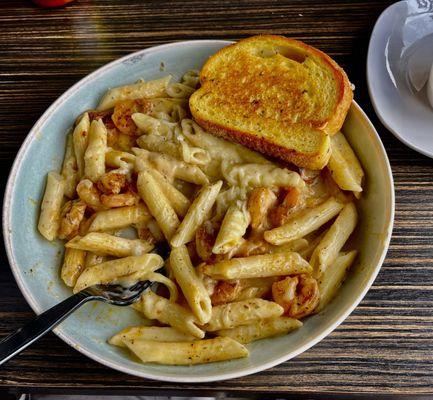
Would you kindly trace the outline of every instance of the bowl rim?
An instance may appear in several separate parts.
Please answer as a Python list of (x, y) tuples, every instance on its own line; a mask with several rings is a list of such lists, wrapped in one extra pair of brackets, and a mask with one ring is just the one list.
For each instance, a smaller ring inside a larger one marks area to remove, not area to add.
[[(356, 102), (352, 101), (351, 109), (364, 120), (373, 136), (377, 141), (379, 149), (382, 154), (390, 189), (390, 206), (386, 236), (378, 262), (361, 293), (330, 326), (306, 344), (290, 352), (258, 366), (244, 368), (233, 372), (217, 373), (203, 377), (177, 376), (161, 373), (153, 373), (139, 370), (121, 365), (82, 347), (74, 338), (62, 331), (61, 326), (52, 330), (61, 339), (69, 345), (91, 359), (110, 368), (132, 375), (144, 378), (162, 381), (180, 383), (199, 383), (219, 381), (247, 376), (270, 368), (297, 356), (321, 341), (340, 325), (353, 311), (364, 297), (376, 278), (385, 259), (391, 238), (393, 228), (395, 207), (395, 200), (393, 176), (388, 157), (382, 142), (375, 128), (363, 110)], [(12, 228), (11, 213), (11, 202), (15, 187), (15, 181), (24, 158), (39, 129), (56, 111), (58, 107), (83, 85), (90, 82), (96, 77), (101, 75), (114, 66), (134, 57), (141, 57), (149, 53), (156, 51), (185, 46), (223, 44), (228, 45), (234, 41), (205, 39), (181, 41), (154, 46), (129, 54), (104, 65), (80, 80), (68, 89), (50, 105), (29, 131), (16, 156), (9, 174), (3, 200), (2, 225), (6, 253), (13, 275), (22, 294), (34, 312), (38, 315), (44, 311), (40, 306), (26, 285), (15, 260), (10, 233)]]

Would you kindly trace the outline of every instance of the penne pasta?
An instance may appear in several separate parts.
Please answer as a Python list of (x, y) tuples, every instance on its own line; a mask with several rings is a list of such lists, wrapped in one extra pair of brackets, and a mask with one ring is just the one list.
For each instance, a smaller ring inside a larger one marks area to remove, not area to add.
[(85, 265), (86, 268), (89, 267), (99, 264), (103, 263), (103, 262), (107, 261), (107, 257), (105, 256), (101, 256), (90, 252), (86, 252)]
[(212, 308), (212, 315), (210, 321), (203, 328), (212, 332), (247, 324), (265, 319), (276, 318), (282, 315), (284, 311), (283, 308), (274, 302), (261, 299), (249, 299), (216, 306)]
[(143, 254), (145, 255), (127, 257), (108, 261), (88, 267), (84, 270), (78, 278), (74, 290), (74, 294), (91, 286), (99, 284), (120, 284), (125, 286), (129, 286), (135, 282), (145, 279), (146, 275), (162, 267), (163, 263), (163, 259), (158, 254)]
[(45, 191), (41, 205), (40, 218), (39, 216), (38, 228), (39, 232), (49, 241), (53, 241), (57, 236), (60, 224), (60, 213), (63, 200), (65, 184), (61, 175), (53, 171), (48, 173)]
[(151, 215), (154, 217), (167, 240), (170, 240), (174, 234), (180, 223), (176, 213), (164, 194), (156, 181), (153, 177), (149, 169), (144, 169), (138, 174), (137, 183), (138, 192), (149, 209)]
[(221, 261), (213, 265), (207, 265), (204, 269), (205, 273), (215, 279), (232, 279), (261, 278), (275, 276), (281, 276), (306, 273), (312, 273), (312, 268), (298, 253), (292, 252), (287, 253), (281, 253), (267, 254), (240, 258), (236, 258)]
[(153, 134), (149, 134), (140, 136), (137, 140), (137, 144), (143, 149), (153, 152), (163, 153), (172, 157), (180, 159), (181, 157), (180, 150), (178, 144), (170, 140), (166, 137), (159, 135)]
[(65, 284), (70, 287), (74, 287), (79, 276), (83, 270), (85, 266), (86, 252), (82, 250), (70, 248), (66, 248), (65, 251), (63, 264), (61, 270), (61, 277)]
[(334, 262), (322, 275), (319, 279), (318, 282), (320, 297), (319, 303), (316, 309), (316, 312), (323, 310), (326, 305), (335, 297), (336, 292), (344, 280), (347, 271), (353, 263), (357, 255), (357, 250), (351, 250), (353, 251), (339, 253), (339, 254)]
[(178, 300), (178, 290), (177, 286), (169, 276), (169, 278), (159, 273), (153, 272), (146, 275), (147, 279), (148, 280), (154, 283), (159, 283), (165, 286), (168, 290), (170, 295), (169, 300), (174, 303)]
[(191, 205), (185, 217), (180, 224), (176, 232), (169, 242), (174, 247), (178, 247), (189, 242), (193, 239), (197, 229), (205, 220), (208, 216), (211, 209), (222, 186), (222, 180), (214, 184), (204, 187), (203, 187), (194, 201)]
[(109, 148), (105, 154), (105, 161), (106, 165), (113, 168), (117, 168), (117, 172), (127, 174), (133, 171), (136, 157), (132, 154), (124, 151), (121, 151), (110, 149)]
[(355, 228), (357, 221), (357, 213), (355, 205), (352, 203), (348, 203), (342, 210), (332, 225), (323, 237), (311, 256), (310, 262), (313, 268), (315, 277), (320, 277), (335, 261), (340, 251)]
[(342, 132), (339, 132), (331, 137), (331, 155), (328, 164), (328, 168), (331, 173), (333, 179), (342, 190), (347, 190), (355, 192), (356, 195), (363, 191), (361, 186), (364, 175), (363, 170), (359, 161)]
[(183, 138), (180, 141), (180, 147), (181, 145), (180, 151), (183, 161), (190, 164), (203, 165), (210, 163), (211, 159), (209, 153), (205, 150), (198, 147), (194, 147), (188, 144)]
[(250, 216), (246, 208), (245, 204), (241, 204), (241, 206), (235, 204), (230, 206), (222, 222), (221, 227), (216, 238), (212, 251), (215, 254), (225, 254), (237, 247), (242, 242), (242, 238), (245, 234), (250, 222)]
[[(140, 113), (133, 113), (131, 117), (141, 133), (151, 136), (160, 136), (166, 139), (172, 140), (174, 137), (174, 131), (177, 124), (175, 123), (146, 114)], [(137, 142), (141, 148), (142, 147), (139, 143), (137, 138)]]
[(211, 319), (212, 307), (210, 298), (202, 282), (197, 275), (192, 264), (186, 246), (182, 246), (172, 249), (170, 256), (170, 268), (178, 284), (182, 290), (184, 296), (197, 319), (200, 324), (205, 324)]
[(191, 204), (190, 200), (172, 184), (168, 181), (166, 177), (154, 168), (149, 168), (148, 171), (154, 179), (158, 184), (161, 190), (168, 200), (178, 216), (183, 217), (187, 212)]
[(72, 248), (87, 251), (89, 251), (98, 255), (109, 255), (118, 257), (139, 256), (147, 253), (152, 250), (154, 246), (148, 242), (138, 239), (127, 239), (115, 236), (106, 233), (92, 232), (83, 237), (77, 236), (65, 244), (65, 248)]
[(98, 111), (104, 111), (113, 108), (117, 102), (125, 100), (133, 100), (143, 98), (155, 98), (167, 96), (166, 92), (166, 88), (172, 76), (167, 76), (162, 78), (150, 81), (140, 81), (134, 84), (117, 87), (108, 90), (101, 100), (97, 108)]
[(331, 198), (316, 207), (309, 209), (299, 216), (290, 220), (285, 224), (279, 227), (264, 232), (264, 236), (265, 240), (274, 245), (280, 245), (303, 237), (319, 228), (339, 213), (343, 207), (343, 204), (339, 203), (335, 198)]
[(71, 199), (75, 197), (76, 187), (78, 180), (77, 163), (74, 151), (73, 143), (72, 134), (68, 134), (67, 139), (65, 155), (62, 168), (62, 172), (61, 174), (63, 178), (65, 183), (65, 187), (64, 192), (65, 196)]
[(244, 345), (253, 341), (273, 336), (285, 334), (296, 329), (298, 329), (303, 325), (301, 321), (293, 318), (283, 317), (277, 317), (279, 318), (262, 320), (246, 325), (239, 326), (231, 329), (225, 329), (217, 331), (216, 334), (223, 337), (229, 337)]
[(124, 329), (113, 336), (108, 341), (109, 344), (121, 347), (126, 347), (124, 341), (141, 340), (146, 340), (158, 342), (189, 342), (197, 340), (197, 337), (181, 332), (174, 328), (170, 327), (144, 326), (132, 326)]
[(308, 247), (309, 243), (305, 238), (300, 238), (302, 239), (297, 239), (285, 244), (278, 246), (271, 246), (269, 250), (270, 253), (277, 253), (294, 252), (298, 252), (301, 256), (301, 257), (305, 258), (301, 252)]
[(90, 126), (90, 128), (87, 147), (84, 156), (84, 170), (85, 176), (95, 183), (98, 181), (105, 172), (105, 155), (107, 148), (107, 131), (102, 121), (100, 120), (93, 120)]
[(149, 362), (153, 363), (171, 365), (193, 365), (234, 359), (248, 356), (248, 351), (243, 345), (228, 337), (220, 337), (211, 339), (201, 340), (190, 342), (174, 342), (164, 343), (164, 346), (160, 346), (158, 342), (140, 339), (135, 340), (125, 341), (126, 346), (138, 357), (145, 363)]
[(88, 142), (88, 138), (90, 127), (90, 120), (87, 112), (83, 114), (83, 115), (74, 129), (72, 136), (73, 138), (73, 143), (74, 153), (76, 158), (78, 173), (78, 179), (82, 179), (85, 173), (84, 171), (85, 165), (84, 156), (87, 148)]
[(149, 290), (141, 296), (141, 311), (148, 319), (156, 319), (160, 322), (171, 326), (179, 330), (184, 333), (200, 338), (204, 338), (204, 332), (197, 326), (198, 322), (195, 316), (187, 309), (160, 296)]
[(99, 211), (94, 214), (95, 216), (89, 227), (89, 232), (102, 231), (111, 231), (123, 228), (131, 225), (148, 221), (151, 217), (147, 208), (143, 203), (137, 204), (139, 205), (118, 208), (114, 209)]
[[(326, 233), (326, 231), (324, 231), (320, 233), (315, 232), (312, 234), (306, 236), (306, 238), (308, 238), (307, 242), (308, 242), (307, 246), (303, 248), (298, 251), (299, 253), (305, 260), (310, 261), (312, 254), (317, 246), (320, 242), (323, 237)], [(290, 242), (286, 245), (290, 245), (290, 243), (294, 243), (295, 241), (291, 242)]]

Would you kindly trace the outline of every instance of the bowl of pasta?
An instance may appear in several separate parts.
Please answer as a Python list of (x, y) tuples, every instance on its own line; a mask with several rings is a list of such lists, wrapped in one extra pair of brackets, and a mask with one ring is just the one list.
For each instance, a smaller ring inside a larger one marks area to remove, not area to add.
[[(199, 84), (198, 72), (210, 56), (231, 42), (215, 40), (201, 40), (168, 44), (140, 51), (108, 64), (81, 80), (53, 103), (31, 130), (14, 161), (5, 193), (2, 228), (11, 269), (26, 300), (38, 314), (74, 293), (95, 284), (147, 279), (155, 283), (132, 307), (118, 307), (105, 304), (86, 304), (53, 331), (68, 344), (98, 362), (123, 372), (146, 378), (177, 382), (203, 382), (234, 378), (261, 371), (297, 356), (328, 335), (351, 313), (373, 283), (386, 254), (392, 231), (394, 208), (394, 187), (388, 159), (377, 132), (361, 108), (353, 101), (341, 131), (331, 138), (332, 153), (325, 169), (316, 171), (295, 167), (209, 133), (191, 117), (188, 100)], [(156, 243), (168, 241), (172, 250), (167, 260), (151, 253)]]

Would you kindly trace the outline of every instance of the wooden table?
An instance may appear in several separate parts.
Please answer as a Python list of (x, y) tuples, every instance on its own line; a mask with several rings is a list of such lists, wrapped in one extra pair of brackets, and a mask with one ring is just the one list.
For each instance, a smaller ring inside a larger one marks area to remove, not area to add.
[[(247, 395), (262, 398), (280, 397), (345, 399), (368, 394), (373, 398), (393, 398), (406, 395), (420, 398), (433, 396), (433, 161), (403, 146), (377, 120), (367, 93), (365, 70), (367, 46), (375, 20), (392, 1), (336, 1), (192, 0), (188, 1), (124, 0), (79, 0), (62, 9), (50, 10), (38, 9), (25, 0), (2, 0), (0, 10), (0, 163), (1, 169), (0, 192), (4, 191), (8, 172), (16, 153), (30, 128), (49, 105), (70, 86), (90, 72), (110, 61), (131, 52), (155, 45), (174, 41), (203, 38), (236, 39), (259, 33), (276, 33), (303, 40), (327, 52), (345, 68), (356, 87), (355, 97), (376, 125), (390, 158), (395, 179), (396, 199), (395, 229), (388, 256), (374, 285), (360, 305), (340, 327), (318, 345), (294, 359), (264, 372), (236, 380), (206, 384), (177, 384), (156, 382), (122, 374), (91, 361), (50, 334), (0, 369), (0, 387), (11, 392), (74, 392), (100, 394), (208, 394)], [(15, 284), (2, 248), (0, 279), (0, 334), (4, 335), (27, 321), (33, 314)]]

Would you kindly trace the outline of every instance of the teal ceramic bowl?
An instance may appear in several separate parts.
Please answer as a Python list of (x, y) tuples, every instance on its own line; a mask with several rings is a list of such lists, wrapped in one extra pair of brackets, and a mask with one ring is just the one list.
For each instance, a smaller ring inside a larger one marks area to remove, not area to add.
[[(132, 310), (99, 303), (86, 304), (56, 328), (55, 333), (68, 344), (94, 360), (114, 369), (145, 378), (177, 382), (206, 382), (240, 377), (266, 369), (295, 357), (321, 340), (337, 327), (352, 311), (364, 296), (376, 277), (384, 259), (391, 237), (394, 209), (394, 195), (392, 175), (387, 156), (380, 139), (370, 121), (357, 104), (353, 103), (344, 126), (344, 132), (358, 155), (366, 173), (365, 192), (360, 204), (360, 225), (356, 237), (360, 254), (337, 298), (322, 312), (307, 319), (302, 328), (288, 335), (255, 342), (249, 345), (250, 358), (190, 367), (141, 364), (131, 358), (121, 349), (108, 345), (105, 340), (125, 326), (141, 323), (139, 316)], [(210, 40), (173, 43), (147, 49), (127, 56), (102, 67), (73, 86), (48, 109), (31, 130), (23, 144), (12, 167), (4, 199), (3, 226), (6, 249), (13, 273), (24, 296), (34, 311), (38, 314), (72, 294), (58, 278), (63, 251), (61, 242), (50, 243), (43, 239), (36, 230), (40, 203), (47, 171), (60, 169), (65, 145), (65, 133), (80, 113), (95, 106), (107, 88), (132, 82), (140, 78), (153, 79), (170, 73), (177, 79), (188, 69), (200, 69), (209, 56), (231, 42)]]

